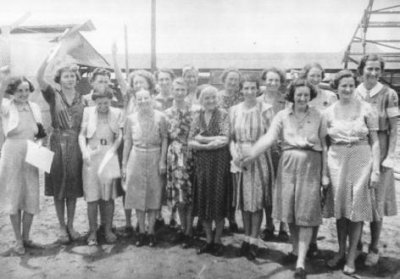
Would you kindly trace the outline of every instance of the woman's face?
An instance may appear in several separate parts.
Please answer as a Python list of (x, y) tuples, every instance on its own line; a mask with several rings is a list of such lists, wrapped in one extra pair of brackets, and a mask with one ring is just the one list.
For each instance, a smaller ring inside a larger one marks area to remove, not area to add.
[(187, 71), (183, 78), (188, 86), (188, 88), (195, 88), (197, 85), (198, 81), (198, 77), (196, 73), (192, 71)]
[(111, 104), (111, 100), (109, 98), (105, 97), (101, 98), (97, 98), (95, 101), (97, 109), (98, 112), (103, 113), (107, 113)]
[(363, 79), (364, 83), (368, 83), (372, 85), (375, 85), (378, 81), (382, 73), (381, 65), (380, 61), (366, 61), (366, 63), (363, 69)]
[(22, 82), (17, 88), (14, 93), (13, 95), (14, 100), (19, 103), (24, 103), (28, 101), (30, 92), (29, 87), (29, 83), (27, 82)]
[(258, 90), (256, 82), (251, 82), (245, 81), (244, 83), (243, 81), (242, 91), (245, 101), (251, 100), (255, 100), (256, 99)]
[(186, 85), (175, 84), (173, 87), (173, 97), (175, 101), (180, 102), (184, 101), (187, 95), (187, 89)]
[(213, 91), (208, 91), (203, 93), (202, 102), (202, 104), (204, 108), (206, 111), (210, 111), (214, 110), (217, 106), (217, 92)]
[(225, 79), (224, 86), (226, 90), (236, 91), (239, 89), (240, 79), (240, 75), (236, 72), (233, 71), (228, 73)]
[(135, 75), (133, 79), (133, 87), (135, 91), (139, 91), (140, 89), (149, 90), (150, 86), (147, 80), (143, 76)]
[(273, 72), (269, 71), (271, 72), (267, 72), (266, 77), (265, 84), (266, 82), (266, 87), (267, 91), (272, 92), (276, 92), (280, 89), (281, 85), (281, 81), (280, 77), (277, 73)]
[(61, 73), (60, 80), (60, 84), (62, 88), (70, 89), (74, 89), (76, 85), (77, 81), (77, 78), (75, 72), (71, 71), (64, 71)]
[(106, 75), (97, 75), (95, 79), (91, 84), (93, 89), (96, 91), (100, 92), (104, 92), (105, 89), (108, 85), (110, 80), (108, 76)]
[(310, 88), (306, 86), (300, 86), (295, 89), (294, 98), (294, 102), (295, 106), (299, 108), (303, 108), (307, 107), (309, 100), (310, 102), (311, 96)]
[(355, 83), (354, 78), (350, 77), (345, 77), (340, 80), (338, 86), (338, 91), (339, 99), (342, 100), (348, 100), (352, 98), (353, 98), (354, 94), (355, 87)]
[(316, 67), (312, 67), (309, 71), (307, 75), (307, 80), (312, 84), (315, 86), (318, 86), (322, 80), (322, 70)]
[(138, 90), (140, 91), (136, 92), (136, 99), (135, 99), (137, 107), (140, 109), (148, 109), (152, 108), (152, 99), (150, 94), (149, 91), (145, 90)]
[(170, 91), (172, 84), (172, 80), (170, 74), (165, 72), (160, 72), (158, 76), (158, 83), (161, 89), (161, 91), (167, 92)]

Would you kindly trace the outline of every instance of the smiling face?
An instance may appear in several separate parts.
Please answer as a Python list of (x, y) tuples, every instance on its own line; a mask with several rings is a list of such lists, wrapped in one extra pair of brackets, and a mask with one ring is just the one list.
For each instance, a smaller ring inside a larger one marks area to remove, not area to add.
[(183, 77), (185, 81), (188, 86), (188, 88), (190, 88), (192, 89), (197, 87), (198, 82), (198, 78), (197, 74), (193, 71), (187, 71)]
[(279, 74), (276, 73), (276, 72), (268, 71), (265, 77), (265, 83), (267, 91), (272, 92), (277, 92), (279, 89), (281, 85), (281, 80)]
[(97, 109), (98, 112), (103, 113), (107, 113), (111, 104), (111, 100), (110, 99), (106, 97), (101, 97), (103, 98), (97, 98), (95, 101)]
[(322, 70), (316, 67), (313, 67), (308, 71), (307, 76), (307, 80), (312, 84), (317, 87), (322, 80)]
[(228, 73), (225, 79), (224, 86), (226, 90), (235, 91), (236, 91), (239, 89), (240, 79), (240, 75), (236, 72), (233, 71)]
[(135, 101), (138, 108), (142, 110), (145, 109), (150, 109), (152, 106), (152, 98), (149, 91), (143, 89), (136, 92), (136, 97)]
[(29, 98), (30, 90), (29, 83), (25, 81), (18, 86), (13, 95), (14, 101), (18, 103), (25, 103), (27, 102)]
[(77, 77), (75, 73), (75, 72), (67, 70), (61, 73), (60, 80), (60, 84), (62, 88), (69, 89), (74, 89), (76, 85), (77, 81)]
[(158, 76), (158, 83), (161, 89), (161, 91), (165, 92), (169, 92), (171, 88), (172, 84), (172, 79), (170, 74), (166, 72), (160, 72)]
[(307, 107), (309, 100), (310, 102), (311, 96), (310, 88), (306, 86), (298, 86), (300, 87), (296, 87), (294, 94), (294, 105), (299, 108), (303, 108)]
[(187, 95), (187, 89), (186, 85), (178, 84), (174, 84), (172, 93), (173, 97), (176, 102), (183, 102), (185, 99)]
[(254, 100), (257, 98), (257, 91), (258, 93), (257, 83), (255, 82), (254, 82), (247, 81), (243, 82), (241, 93), (242, 91), (243, 94), (245, 101)]
[(92, 81), (91, 85), (94, 90), (99, 92), (103, 92), (108, 85), (110, 81), (109, 77), (106, 75), (97, 75), (94, 81)]
[(338, 87), (338, 91), (339, 99), (345, 101), (345, 100), (349, 100), (354, 97), (355, 83), (355, 82), (354, 78), (350, 77), (343, 77), (339, 82)]
[(374, 86), (378, 81), (382, 73), (382, 70), (380, 61), (372, 61), (368, 60), (365, 65), (363, 69), (363, 79), (364, 83), (366, 83), (372, 86)]
[(150, 86), (147, 80), (143, 76), (135, 75), (133, 79), (133, 87), (135, 91), (138, 91), (142, 89), (147, 90), (149, 90)]
[(203, 92), (202, 91), (201, 102), (203, 106), (206, 111), (210, 111), (214, 110), (217, 106), (217, 91), (215, 90), (207, 90)]

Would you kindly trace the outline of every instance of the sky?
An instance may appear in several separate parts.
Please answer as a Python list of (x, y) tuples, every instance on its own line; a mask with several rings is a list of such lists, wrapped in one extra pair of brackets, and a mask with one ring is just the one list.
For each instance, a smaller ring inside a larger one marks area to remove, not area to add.
[[(350, 40), (369, 0), (224, 0), (204, 0), (200, 1), (180, 0), (157, 0), (157, 53), (224, 52), (334, 52), (343, 51)], [(31, 12), (31, 16), (22, 25), (82, 23), (91, 19), (97, 30), (84, 34), (100, 53), (111, 53), (111, 43), (117, 41), (119, 52), (123, 54), (124, 40), (123, 28), (125, 23), (128, 29), (128, 47), (130, 52), (141, 53), (150, 51), (150, 16), (151, 0), (70, 0), (66, 1), (54, 0), (15, 0), (7, 2), (7, 6), (3, 5), (0, 14), (0, 25), (9, 25), (27, 12)], [(374, 0), (388, 6), (398, 4), (397, 0)]]

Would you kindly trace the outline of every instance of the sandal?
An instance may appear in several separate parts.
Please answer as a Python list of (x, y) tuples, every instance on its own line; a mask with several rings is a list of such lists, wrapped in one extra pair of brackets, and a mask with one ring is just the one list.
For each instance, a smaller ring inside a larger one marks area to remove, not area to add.
[(36, 243), (31, 240), (23, 240), (23, 245), (25, 248), (38, 249), (44, 249), (44, 246), (40, 244)]
[(282, 242), (288, 242), (290, 238), (287, 232), (283, 230), (280, 230), (278, 236), (278, 240)]
[(267, 228), (263, 231), (262, 235), (262, 239), (265, 241), (270, 241), (274, 239), (274, 234), (275, 228), (273, 225), (271, 228)]
[(345, 264), (346, 260), (345, 256), (341, 256), (338, 254), (337, 253), (334, 257), (327, 262), (327, 266), (332, 269), (337, 269), (341, 267), (341, 266)]
[(90, 246), (97, 246), (98, 244), (96, 236), (96, 233), (92, 233), (88, 236), (87, 241), (87, 245)]

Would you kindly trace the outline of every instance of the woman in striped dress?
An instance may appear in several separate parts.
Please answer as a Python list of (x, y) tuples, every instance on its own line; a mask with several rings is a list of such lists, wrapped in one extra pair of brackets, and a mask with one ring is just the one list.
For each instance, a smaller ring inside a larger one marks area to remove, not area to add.
[[(362, 232), (362, 225), (364, 221), (372, 221), (374, 206), (371, 201), (371, 188), (375, 188), (379, 179), (379, 145), (377, 133), (378, 127), (377, 116), (369, 104), (356, 98), (355, 93), (355, 78), (349, 70), (341, 70), (335, 77), (332, 83), (334, 88), (338, 89), (339, 101), (324, 111), (323, 122), (323, 133), (328, 135), (331, 142), (327, 157), (327, 163), (334, 196), (334, 215), (337, 220), (337, 228), (339, 247), (339, 252), (327, 263), (331, 267), (335, 267), (342, 263), (346, 262), (343, 272), (347, 274), (353, 274), (355, 270), (356, 251), (358, 241)], [(347, 236), (349, 240), (349, 251), (346, 259), (346, 246)]]
[[(268, 190), (273, 182), (274, 178), (274, 174), (270, 152), (268, 151), (259, 156), (248, 166), (237, 173), (238, 188), (237, 191), (237, 206), (242, 212), (245, 234), (245, 238), (242, 247), (242, 254), (250, 260), (255, 259), (256, 255), (257, 245), (263, 214), (263, 209), (272, 205), (272, 196)], [(259, 90), (259, 80), (255, 78), (246, 76), (241, 83), (241, 88), (244, 98), (244, 102), (232, 107), (230, 112), (231, 130), (232, 137), (231, 152), (233, 159), (237, 162), (243, 150), (248, 148), (267, 132), (273, 117), (273, 110), (271, 105), (268, 105), (261, 101), (257, 100), (257, 94)]]

